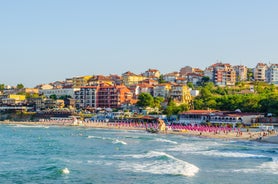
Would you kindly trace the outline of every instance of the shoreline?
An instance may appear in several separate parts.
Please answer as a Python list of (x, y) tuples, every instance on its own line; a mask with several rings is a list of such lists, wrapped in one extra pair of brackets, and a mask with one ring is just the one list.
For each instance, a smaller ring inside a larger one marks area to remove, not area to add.
[[(239, 133), (234, 131), (223, 133), (225, 132), (217, 132), (219, 133), (211, 132), (203, 132), (188, 130), (166, 130), (166, 132), (159, 132), (162, 134), (188, 135), (189, 136), (204, 138), (218, 139), (227, 140), (243, 140), (254, 141), (278, 144), (278, 136), (277, 132), (275, 132), (271, 134), (265, 134), (265, 132), (243, 131)], [(76, 125), (71, 122), (47, 122), (49, 121), (42, 122), (38, 121), (34, 122), (22, 121), (0, 121), (0, 124), (12, 125), (16, 125), (39, 126), (59, 126), (63, 127), (67, 126), (72, 127), (97, 128), (107, 129), (126, 130), (139, 130), (146, 131), (145, 127), (120, 126), (114, 125), (113, 123), (95, 122), (91, 122), (89, 123), (83, 122), (80, 124), (76, 124)]]

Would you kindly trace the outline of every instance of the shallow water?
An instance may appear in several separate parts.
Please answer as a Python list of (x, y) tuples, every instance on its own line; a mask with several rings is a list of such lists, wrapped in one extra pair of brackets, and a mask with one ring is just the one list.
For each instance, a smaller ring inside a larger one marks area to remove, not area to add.
[(152, 134), (141, 131), (132, 131), (97, 129), (74, 127), (55, 127), (10, 125), (0, 125), (0, 183), (129, 183), (210, 183), (214, 184), (219, 183), (277, 183), (278, 173), (278, 145), (246, 141), (230, 141), (189, 137), (181, 135), (168, 135)]

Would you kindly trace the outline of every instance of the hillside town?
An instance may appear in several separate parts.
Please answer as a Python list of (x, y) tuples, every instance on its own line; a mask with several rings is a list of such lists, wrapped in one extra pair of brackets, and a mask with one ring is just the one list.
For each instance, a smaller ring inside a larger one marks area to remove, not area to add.
[[(77, 112), (90, 113), (98, 112), (101, 110), (117, 112), (119, 111), (140, 114), (161, 114), (161, 109), (166, 108), (170, 101), (174, 103), (178, 106), (187, 105), (182, 111), (187, 111), (192, 114), (196, 110), (204, 110), (198, 113), (203, 113), (210, 110), (211, 106), (205, 109), (196, 108), (193, 103), (194, 99), (200, 95), (200, 90), (195, 86), (200, 86), (205, 82), (211, 82), (216, 86), (222, 88), (229, 88), (233, 89), (237, 84), (244, 82), (248, 87), (238, 93), (245, 94), (256, 93), (256, 89), (254, 89), (254, 83), (259, 82), (269, 84), (274, 86), (278, 84), (278, 64), (272, 64), (258, 63), (255, 68), (249, 68), (243, 65), (232, 66), (231, 64), (218, 62), (209, 66), (203, 70), (189, 66), (185, 66), (177, 72), (162, 74), (158, 69), (149, 69), (140, 74), (135, 74), (130, 71), (125, 72), (121, 75), (111, 75), (107, 76), (101, 75), (77, 76), (71, 78), (67, 78), (63, 81), (58, 81), (47, 84), (40, 84), (33, 88), (25, 88), (23, 84), (18, 84), (15, 88), (2, 84), (0, 94), (0, 105), (1, 112), (12, 111), (17, 111), (35, 113), (40, 117), (51, 117), (55, 116), (60, 117), (64, 116), (67, 117)], [(141, 94), (149, 94), (154, 98), (160, 98), (159, 104), (159, 108), (152, 107), (147, 105), (143, 106), (137, 105)], [(218, 118), (231, 118), (231, 121), (235, 120), (234, 116), (224, 117), (223, 112), (221, 116), (213, 117), (214, 122)], [(256, 114), (254, 117), (258, 118), (264, 116)], [(0, 116), (3, 121), (6, 117)], [(180, 117), (187, 117), (187, 115), (183, 115)], [(195, 117), (201, 115), (197, 113)], [(179, 111), (180, 114), (185, 112)]]

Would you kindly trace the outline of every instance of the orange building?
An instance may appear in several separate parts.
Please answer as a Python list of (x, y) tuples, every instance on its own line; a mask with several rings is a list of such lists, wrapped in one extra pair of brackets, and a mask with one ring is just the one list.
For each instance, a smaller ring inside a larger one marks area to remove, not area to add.
[(126, 86), (122, 85), (116, 85), (100, 84), (97, 91), (97, 107), (106, 108), (117, 108), (121, 107), (121, 105), (129, 103), (132, 103), (132, 94), (128, 88)]

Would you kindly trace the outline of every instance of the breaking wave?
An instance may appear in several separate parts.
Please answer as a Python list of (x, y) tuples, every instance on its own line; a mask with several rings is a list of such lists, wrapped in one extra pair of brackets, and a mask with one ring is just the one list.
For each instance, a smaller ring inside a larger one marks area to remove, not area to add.
[[(136, 159), (138, 159), (138, 161), (134, 161), (131, 163), (122, 163), (119, 167), (123, 170), (131, 170), (137, 172), (146, 172), (154, 174), (158, 174), (181, 175), (190, 177), (194, 176), (199, 172), (199, 168), (196, 166), (192, 164), (174, 157), (174, 156), (168, 154), (164, 152), (151, 151), (145, 154), (125, 155)], [(145, 159), (143, 160), (143, 162), (141, 158)]]

